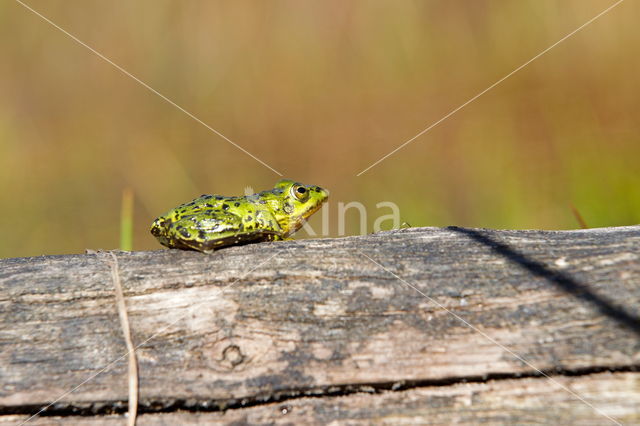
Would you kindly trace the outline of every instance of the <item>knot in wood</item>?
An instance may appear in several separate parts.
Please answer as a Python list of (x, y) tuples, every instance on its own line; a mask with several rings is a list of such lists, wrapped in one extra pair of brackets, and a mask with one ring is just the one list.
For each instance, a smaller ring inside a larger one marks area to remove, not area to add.
[(237, 345), (233, 344), (228, 346), (224, 349), (222, 354), (223, 356), (223, 360), (228, 362), (234, 367), (240, 364), (245, 360), (245, 356)]

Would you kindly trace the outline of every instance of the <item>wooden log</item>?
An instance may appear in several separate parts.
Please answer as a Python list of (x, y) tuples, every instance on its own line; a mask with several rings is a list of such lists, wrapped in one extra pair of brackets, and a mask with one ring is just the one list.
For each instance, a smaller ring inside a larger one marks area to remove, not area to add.
[[(166, 250), (117, 254), (140, 370), (140, 409), (149, 421), (163, 421), (180, 409), (187, 418), (226, 409), (225, 416), (283, 401), (290, 405), (308, 395), (318, 398), (352, 397), (354, 411), (382, 395), (354, 395), (362, 391), (383, 392), (390, 397), (404, 391), (420, 400), (456, 390), (464, 382), (474, 382), (480, 399), (491, 397), (483, 386), (495, 382), (499, 393), (535, 382), (528, 400), (542, 412), (561, 397), (578, 403), (564, 405), (589, 412), (599, 422), (610, 420), (603, 414), (630, 416), (624, 405), (608, 397), (598, 413), (563, 383), (569, 375), (583, 385), (587, 396), (600, 395), (590, 384), (599, 371), (615, 372), (608, 380), (620, 384), (620, 398), (636, 402), (640, 389), (635, 371), (640, 363), (640, 226), (576, 231), (503, 231), (456, 228), (416, 228), (348, 238), (267, 243), (224, 249), (211, 254)], [(126, 352), (115, 300), (108, 256), (100, 253), (0, 260), (0, 413), (6, 419), (25, 418), (47, 406), (42, 414), (62, 419), (124, 412), (127, 397)], [(442, 415), (425, 402), (417, 416)], [(501, 422), (500, 405), (479, 407), (494, 410), (496, 422)], [(398, 407), (398, 416), (410, 415), (413, 409)], [(464, 418), (472, 422), (474, 399)], [(324, 418), (310, 416), (320, 424)]]

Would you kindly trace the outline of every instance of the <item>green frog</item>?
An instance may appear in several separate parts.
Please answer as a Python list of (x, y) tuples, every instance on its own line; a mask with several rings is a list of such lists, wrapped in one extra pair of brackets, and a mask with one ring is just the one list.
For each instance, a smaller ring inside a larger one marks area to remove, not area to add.
[(203, 195), (192, 201), (176, 207), (154, 221), (151, 227), (151, 232), (165, 247), (199, 251), (207, 253), (222, 247), (265, 241), (284, 240), (301, 228), (307, 219), (320, 208), (328, 198), (328, 191), (318, 186), (310, 186), (286, 179), (278, 182), (273, 189), (246, 196), (231, 197), (212, 195)]

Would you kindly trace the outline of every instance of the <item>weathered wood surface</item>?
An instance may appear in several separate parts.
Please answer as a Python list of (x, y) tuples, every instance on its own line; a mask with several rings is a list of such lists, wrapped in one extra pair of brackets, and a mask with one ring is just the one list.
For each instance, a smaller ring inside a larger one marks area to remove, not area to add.
[[(557, 384), (561, 383), (606, 414), (622, 422), (640, 423), (638, 366), (640, 355), (640, 226), (560, 232), (417, 228), (349, 238), (270, 243), (224, 249), (211, 255), (168, 250), (117, 254), (135, 344), (139, 347), (141, 422), (198, 421), (243, 421), (254, 415), (257, 421), (275, 421), (273, 410), (283, 405), (295, 407), (281, 421), (384, 421), (419, 421), (431, 417), (437, 421), (544, 422), (558, 415), (603, 424), (609, 420)], [(99, 417), (105, 413), (122, 411), (127, 402), (127, 369), (124, 361), (125, 347), (117, 313), (108, 258), (104, 253), (0, 260), (0, 415), (0, 421), (22, 420), (63, 395), (52, 407), (38, 421), (77, 420), (76, 413), (86, 422), (122, 421), (122, 417)], [(94, 376), (71, 393), (64, 394)]]
[[(439, 425), (464, 424), (468, 425), (489, 424), (603, 425), (607, 423), (606, 418), (594, 414), (594, 408), (627, 424), (638, 424), (640, 373), (602, 373), (576, 377), (556, 377), (558, 382), (585, 397), (593, 404), (593, 408), (554, 386), (546, 379), (511, 379), (481, 383), (463, 383), (441, 387), (425, 387), (377, 394), (361, 393), (342, 396), (307, 397), (220, 412), (185, 412), (141, 414), (138, 418), (138, 425), (143, 425), (244, 424), (352, 424), (420, 424)], [(123, 417), (118, 414), (89, 417), (45, 417), (34, 420), (33, 425), (66, 424), (97, 426), (114, 426), (123, 424)], [(17, 421), (22, 418), (6, 416), (7, 421)]]

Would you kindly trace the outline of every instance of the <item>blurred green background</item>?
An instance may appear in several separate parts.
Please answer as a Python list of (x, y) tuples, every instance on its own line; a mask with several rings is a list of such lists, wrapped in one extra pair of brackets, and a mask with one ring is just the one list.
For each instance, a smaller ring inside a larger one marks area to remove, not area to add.
[[(390, 213), (374, 204), (392, 200), (401, 208), (402, 220), (414, 226), (456, 226), (563, 229), (580, 227), (570, 207), (574, 204), (590, 228), (640, 223), (640, 33), (637, 29), (640, 1), (627, 1), (360, 177), (356, 174), (612, 4), (612, 0), (323, 1), (117, 1), (30, 0), (29, 5), (288, 177), (331, 189), (331, 235), (337, 235), (337, 202), (361, 201), (368, 208), (370, 232), (376, 215)], [(240, 195), (248, 185), (259, 191), (273, 186), (278, 176), (17, 3), (0, 2), (0, 204), (2, 211), (0, 257), (82, 252), (87, 248), (118, 248), (121, 200), (124, 188), (133, 191), (134, 250), (161, 248), (147, 231), (152, 220), (170, 208), (204, 193)], [(347, 232), (359, 232), (356, 212), (348, 213)], [(319, 229), (319, 216), (311, 222)]]

